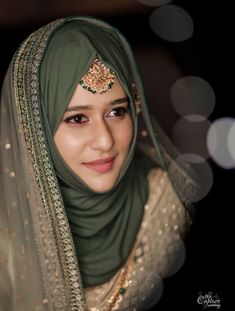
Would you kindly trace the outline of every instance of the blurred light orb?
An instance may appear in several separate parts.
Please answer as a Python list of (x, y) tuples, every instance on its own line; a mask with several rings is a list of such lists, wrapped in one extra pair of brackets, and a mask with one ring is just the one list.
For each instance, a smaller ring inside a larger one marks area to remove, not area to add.
[(200, 156), (196, 154), (183, 154), (179, 156), (175, 159), (175, 160), (179, 167), (183, 167), (185, 165), (181, 163), (185, 163), (189, 165), (190, 169), (193, 173), (194, 174), (188, 175), (193, 177), (197, 181), (199, 189), (198, 189), (197, 193), (194, 194), (191, 199), (191, 202), (197, 202), (204, 198), (210, 191), (213, 185), (214, 179), (214, 175), (212, 170), (209, 164), (205, 159)]
[(196, 76), (186, 76), (179, 79), (175, 82), (171, 88), (170, 94), (170, 98), (173, 106), (176, 111), (183, 117), (190, 120), (190, 115), (199, 115), (207, 117), (211, 114), (214, 109), (216, 100), (215, 93), (213, 89), (206, 80)]
[(208, 131), (207, 140), (207, 146), (212, 159), (221, 167), (226, 169), (230, 169), (235, 167), (235, 158), (233, 157), (234, 149), (235, 136), (234, 135), (235, 130), (234, 129), (235, 119), (227, 117), (221, 118), (213, 122)]
[(235, 119), (229, 131), (228, 136), (228, 148), (232, 157), (234, 160), (235, 163)]
[(177, 121), (174, 125), (172, 129), (172, 139), (175, 145), (182, 154), (197, 154), (201, 156), (203, 162), (209, 157), (209, 153), (207, 147), (207, 134), (211, 124), (211, 122), (206, 119), (202, 116), (198, 115), (191, 115), (189, 119), (182, 118)]
[(150, 16), (149, 21), (150, 26), (154, 32), (162, 39), (171, 42), (181, 42), (187, 40), (192, 37), (194, 29), (193, 21), (191, 17), (188, 12), (181, 8), (177, 6), (173, 5), (165, 5), (167, 6), (162, 6), (154, 10)]
[(159, 274), (155, 274), (154, 277), (155, 278), (154, 283), (153, 282), (150, 286), (152, 291), (150, 297), (148, 297), (148, 300), (143, 302), (143, 308), (139, 309), (142, 310), (148, 310), (152, 307), (156, 305), (159, 301), (162, 296), (164, 287), (163, 285), (163, 281)]

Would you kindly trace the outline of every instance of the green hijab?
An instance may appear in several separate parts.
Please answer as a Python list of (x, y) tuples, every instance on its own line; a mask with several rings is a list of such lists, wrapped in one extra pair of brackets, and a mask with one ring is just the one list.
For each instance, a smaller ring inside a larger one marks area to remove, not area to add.
[[(127, 259), (137, 235), (143, 215), (145, 205), (148, 195), (147, 174), (150, 167), (144, 156), (136, 153), (137, 117), (134, 101), (134, 93), (132, 87), (133, 75), (127, 50), (117, 30), (93, 18), (78, 18), (68, 20), (57, 29), (51, 37), (41, 64), (40, 75), (40, 89), (44, 121), (50, 150), (66, 210), (74, 242), (83, 283), (85, 287), (98, 285), (107, 281), (117, 272)], [(113, 188), (106, 192), (98, 193), (91, 190), (66, 164), (61, 157), (55, 145), (53, 138), (74, 91), (78, 83), (96, 56), (107, 66), (115, 71), (117, 77), (130, 100), (130, 111), (133, 123), (133, 137), (128, 157)]]

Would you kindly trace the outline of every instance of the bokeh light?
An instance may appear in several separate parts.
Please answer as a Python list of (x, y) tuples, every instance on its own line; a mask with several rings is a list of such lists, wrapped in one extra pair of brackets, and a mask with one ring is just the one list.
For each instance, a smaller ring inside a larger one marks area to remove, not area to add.
[(191, 17), (188, 12), (181, 8), (177, 6), (173, 5), (165, 5), (167, 6), (162, 6), (154, 10), (150, 16), (149, 21), (150, 25), (152, 29), (161, 39), (172, 42), (181, 42), (186, 40), (192, 37), (194, 29), (193, 21)]
[(175, 159), (176, 163), (181, 167), (185, 167), (185, 163), (189, 166), (191, 171), (194, 173), (189, 176), (193, 176), (194, 179), (196, 179), (199, 188), (198, 191), (191, 196), (189, 195), (188, 199), (190, 199), (191, 203), (200, 201), (202, 199), (209, 193), (213, 185), (214, 177), (213, 172), (208, 162), (200, 156), (196, 154), (182, 154)]
[(235, 163), (235, 119), (229, 131), (228, 136), (228, 148), (232, 157), (234, 160)]
[[(149, 296), (147, 301), (144, 301), (144, 305), (143, 303), (144, 308), (139, 309), (142, 310), (149, 310), (149, 309), (157, 304), (162, 296), (164, 287), (163, 286), (163, 281), (161, 277), (157, 274), (156, 273), (154, 277), (155, 279), (154, 284), (149, 284), (150, 288), (151, 288), (151, 292), (150, 296)], [(150, 287), (155, 286), (152, 288)]]
[(190, 120), (195, 120), (195, 122), (190, 121), (187, 119), (182, 118), (177, 121), (174, 125), (172, 131), (172, 139), (175, 145), (182, 154), (186, 154), (191, 153), (200, 155), (202, 158), (209, 158), (209, 153), (207, 147), (206, 141), (207, 133), (210, 127), (211, 122), (201, 116), (196, 115), (192, 115)]
[(233, 152), (230, 151), (234, 149), (234, 143), (235, 139), (233, 127), (235, 122), (235, 119), (231, 118), (220, 118), (213, 122), (210, 127), (208, 131), (207, 138), (207, 146), (210, 154), (213, 160), (220, 166), (226, 169), (235, 168), (235, 160), (233, 156)]
[(216, 99), (215, 94), (212, 88), (207, 81), (199, 77), (195, 76), (186, 76), (177, 80), (173, 85), (170, 92), (170, 96), (173, 106), (178, 113), (183, 117), (190, 119), (190, 115), (201, 115), (207, 117), (210, 115), (214, 108)]

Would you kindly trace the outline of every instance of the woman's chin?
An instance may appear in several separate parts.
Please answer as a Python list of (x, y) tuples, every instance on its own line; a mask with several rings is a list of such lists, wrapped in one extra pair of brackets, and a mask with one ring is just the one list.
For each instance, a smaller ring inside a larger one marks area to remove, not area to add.
[(95, 191), (93, 192), (103, 193), (101, 192), (106, 192), (112, 189), (115, 184), (116, 179), (114, 182), (110, 182), (104, 181), (106, 182), (100, 182), (89, 184), (87, 184), (91, 190)]
[(117, 176), (108, 176), (105, 174), (107, 176), (99, 176), (95, 178), (87, 179), (85, 180), (84, 178), (83, 180), (90, 189), (95, 192), (101, 192), (99, 193), (106, 192), (112, 189), (115, 184), (117, 180)]
[(82, 166), (80, 170), (75, 171), (75, 172), (82, 181), (86, 184), (88, 188), (95, 192), (99, 193), (106, 192), (112, 189), (116, 183), (117, 180), (120, 172), (120, 169), (115, 167), (115, 166), (110, 169), (106, 172), (101, 172), (95, 171), (89, 168)]

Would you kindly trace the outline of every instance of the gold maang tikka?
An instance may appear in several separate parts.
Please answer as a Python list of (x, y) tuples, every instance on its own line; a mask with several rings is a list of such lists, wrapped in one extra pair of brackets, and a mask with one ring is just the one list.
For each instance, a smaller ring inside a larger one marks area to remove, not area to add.
[(109, 68), (96, 57), (88, 70), (83, 76), (79, 83), (82, 87), (90, 92), (95, 93), (93, 94), (98, 93), (100, 94), (105, 92), (111, 89), (115, 79), (115, 72), (111, 69)]

